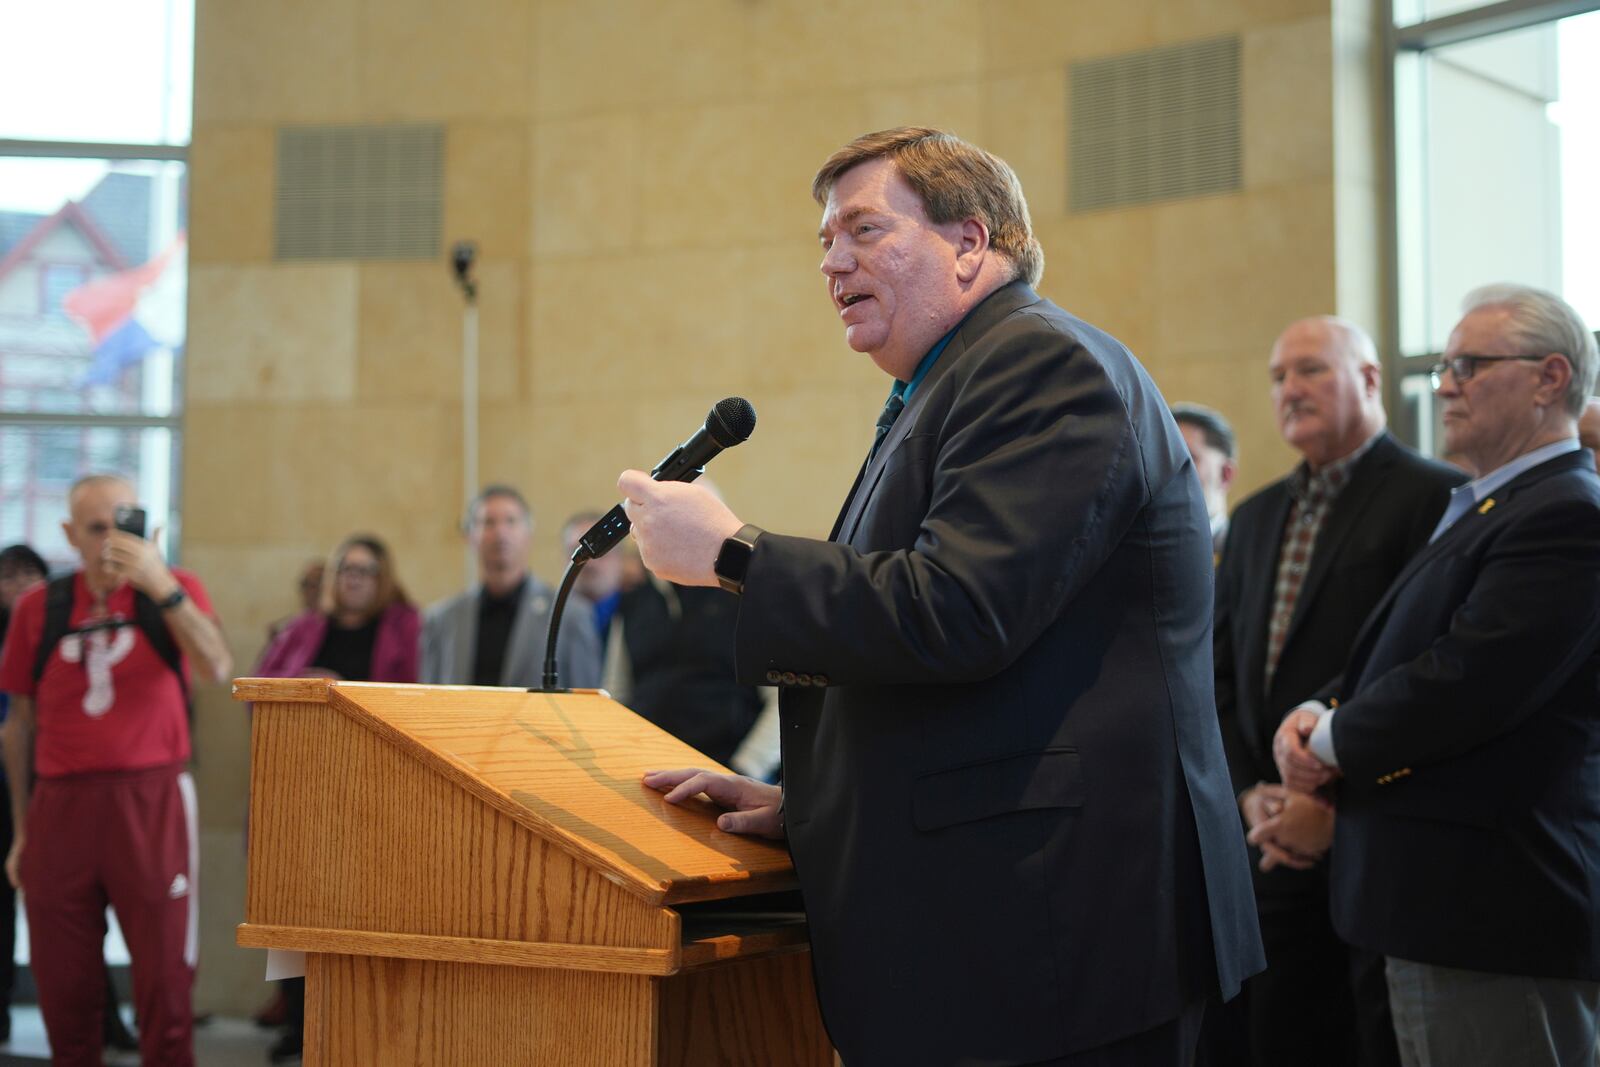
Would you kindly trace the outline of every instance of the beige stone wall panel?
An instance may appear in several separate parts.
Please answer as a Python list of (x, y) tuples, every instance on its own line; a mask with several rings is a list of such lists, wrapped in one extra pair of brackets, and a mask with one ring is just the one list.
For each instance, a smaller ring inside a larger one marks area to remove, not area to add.
[(1163, 14), (1174, 5), (1157, 0), (1123, 0), (1117, 3), (1105, 3), (1100, 0), (987, 0), (983, 22), (986, 69), (992, 75), (1005, 75), (1052, 67), (1064, 67), (1069, 62), (1085, 58), (1109, 56), (1150, 47), (1157, 38), (1158, 12)]
[(1047, 260), (1040, 291), (1064, 308), (1118, 337), (1143, 360), (1152, 358), (1159, 324), (1167, 313), (1159, 298), (1160, 275), (1155, 260), (1155, 210), (1147, 205), (1128, 208), (1050, 218), (1035, 227)]
[(284, 0), (272, 3), (242, 3), (235, 0), (197, 0), (195, 8), (195, 123), (263, 121), (277, 123), (355, 122), (362, 118), (360, 43), (362, 8), (352, 0)]
[(477, 243), (482, 261), (527, 259), (531, 204), (528, 190), (531, 174), (528, 123), (519, 121), (479, 122), (454, 122), (446, 126), (443, 209), (443, 254), (455, 240), (470, 239)]
[(861, 97), (832, 96), (824, 100), (804, 99), (667, 109), (652, 114), (641, 130), (639, 242), (646, 247), (711, 246), (722, 248), (743, 243), (800, 239), (815, 232), (820, 214), (810, 196), (810, 180), (817, 167), (841, 144), (865, 131), (867, 109)]
[(192, 197), (189, 216), (189, 261), (192, 267), (208, 263), (266, 263), (272, 258), (275, 181), (275, 130), (262, 124), (212, 124), (196, 131), (189, 157), (190, 188), (227, 190), (229, 195)]
[(233, 402), (261, 405), (348, 400), (355, 396), (358, 268), (351, 262), (309, 264), (235, 265), (195, 264), (190, 267), (188, 353), (185, 387), (189, 404)]
[[(462, 396), (463, 298), (445, 263), (426, 261), (389, 262), (369, 261), (359, 266), (359, 314), (356, 394), (364, 400), (400, 400), (456, 406)], [(479, 401), (518, 399), (523, 391), (524, 359), (521, 313), (524, 294), (522, 266), (517, 263), (491, 263), (479, 266)]]
[(529, 0), (473, 0), (461, 3), (442, 3), (437, 0), (361, 0), (360, 47), (345, 59), (361, 69), (362, 113), (368, 121), (426, 121), (524, 119), (531, 113), (534, 53), (533, 32), (535, 4)]
[(1324, 16), (1272, 25), (1245, 33), (1241, 42), (1242, 142), (1245, 187), (1252, 190), (1272, 185), (1329, 179), (1333, 173), (1333, 116), (1332, 47), (1330, 21)]
[(1169, 202), (1155, 207), (1156, 295), (1161, 309), (1151, 350), (1178, 357), (1199, 350), (1231, 349), (1243, 353), (1262, 353), (1291, 319), (1335, 310), (1332, 183), (1324, 182), (1271, 188), (1260, 192)]
[[(1050, 220), (1062, 218), (1067, 212), (1068, 110), (1068, 77), (1065, 63), (1048, 68), (984, 81), (981, 91), (984, 146), (1007, 161), (1021, 180), (1036, 229)], [(1051, 261), (1046, 247), (1047, 277)]]
[(646, 121), (638, 114), (628, 113), (545, 119), (534, 126), (531, 248), (534, 256), (589, 255), (625, 250), (637, 242), (641, 193), (639, 187), (646, 174), (639, 166), (641, 130)]

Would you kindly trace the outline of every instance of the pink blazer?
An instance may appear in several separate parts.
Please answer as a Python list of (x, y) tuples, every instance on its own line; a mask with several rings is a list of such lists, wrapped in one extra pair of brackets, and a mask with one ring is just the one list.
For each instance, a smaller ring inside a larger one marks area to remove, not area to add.
[[(389, 606), (380, 618), (374, 644), (373, 655), (368, 678), (359, 680), (410, 683), (418, 680), (421, 615), (411, 604), (397, 601)], [(298, 677), (309, 667), (321, 646), (328, 629), (328, 616), (313, 610), (298, 616), (286, 626), (264, 652), (256, 668), (256, 675), (266, 677)]]

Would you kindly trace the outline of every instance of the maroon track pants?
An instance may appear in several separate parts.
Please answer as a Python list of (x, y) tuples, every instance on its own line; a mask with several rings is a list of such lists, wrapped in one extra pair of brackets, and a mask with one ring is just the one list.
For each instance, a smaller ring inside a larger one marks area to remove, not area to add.
[(38, 780), (30, 802), (20, 872), (29, 930), (31, 964), (56, 1067), (100, 1067), (103, 1034), (105, 907), (113, 906), (130, 953), (142, 1063), (149, 1067), (193, 1067), (191, 996), (197, 952), (197, 835), (193, 782), (180, 765)]

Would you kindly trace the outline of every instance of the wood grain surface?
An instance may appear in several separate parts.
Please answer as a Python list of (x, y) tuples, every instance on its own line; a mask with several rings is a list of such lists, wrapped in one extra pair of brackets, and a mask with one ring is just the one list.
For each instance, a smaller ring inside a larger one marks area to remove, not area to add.
[(630, 975), (333, 955), (307, 956), (306, 1067), (510, 1067), (515, 1064), (567, 1067), (652, 1067), (656, 1060), (659, 979)]
[[(716, 810), (707, 800), (674, 807), (639, 781), (645, 770), (687, 766), (723, 768), (601, 693), (542, 694), (509, 689), (390, 685), (302, 680), (241, 679), (234, 687), (238, 698), (281, 704), (298, 704), (312, 715), (319, 684), (330, 707), (355, 720), (486, 803), (592, 866), (604, 869), (641, 898), (655, 904), (711, 899), (790, 888), (796, 883), (787, 850), (771, 841), (724, 833), (715, 827)], [(290, 695), (284, 702), (271, 699), (279, 685)]]
[(661, 998), (657, 1065), (661, 1067), (704, 1067), (710, 1065), (760, 1065), (764, 1067), (830, 1067), (835, 1057), (816, 1004), (809, 952), (751, 959), (690, 971), (659, 981)]
[(669, 909), (650, 905), (601, 871), (489, 805), (350, 717), (313, 704), (257, 702), (252, 737), (251, 829), (245, 919), (250, 924), (515, 941), (676, 949), (679, 939), (678, 916)]

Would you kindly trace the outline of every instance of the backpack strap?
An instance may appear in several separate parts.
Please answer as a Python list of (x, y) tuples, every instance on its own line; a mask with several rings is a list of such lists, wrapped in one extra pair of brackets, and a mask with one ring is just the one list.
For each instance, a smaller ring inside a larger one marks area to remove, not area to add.
[(44, 625), (32, 672), (33, 681), (36, 687), (41, 679), (50, 656), (61, 639), (69, 631), (76, 577), (75, 573), (62, 576), (52, 580), (47, 584)]
[(170, 629), (165, 622), (161, 609), (151, 598), (136, 590), (134, 595), (135, 605), (135, 621), (162, 660), (177, 676), (192, 723), (193, 708), (182, 661), (182, 653)]
[[(71, 632), (70, 619), (77, 575), (73, 573), (51, 580), (47, 586), (44, 627), (33, 668), (33, 679), (36, 687), (42, 677), (49, 658), (63, 636)], [(176, 674), (192, 718), (192, 702), (183, 668), (181, 650), (162, 616), (161, 610), (152, 599), (141, 592), (135, 591), (135, 622), (164, 663)]]

